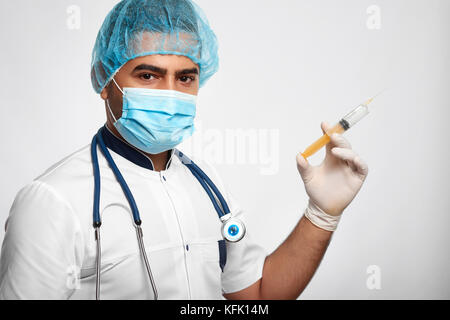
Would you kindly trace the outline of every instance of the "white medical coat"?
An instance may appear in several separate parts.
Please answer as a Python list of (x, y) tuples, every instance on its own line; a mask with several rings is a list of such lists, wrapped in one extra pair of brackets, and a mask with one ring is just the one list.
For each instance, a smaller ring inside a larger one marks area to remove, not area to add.
[[(260, 279), (266, 254), (262, 248), (251, 240), (249, 231), (239, 243), (227, 243), (227, 261), (223, 273), (219, 265), (218, 240), (222, 240), (221, 223), (209, 197), (198, 181), (173, 152), (167, 169), (159, 172), (144, 168), (110, 150), (112, 156), (133, 194), (140, 212), (145, 245), (160, 299), (223, 299), (222, 294), (242, 290)], [(94, 179), (89, 145), (54, 165), (19, 192), (11, 208), (1, 252), (0, 269), (0, 299), (95, 299), (95, 278), (96, 243), (92, 223)], [(102, 220), (101, 233), (102, 260), (101, 271), (101, 299), (153, 299), (153, 293), (139, 249), (135, 229), (129, 204), (100, 150), (98, 154), (101, 177), (100, 211)], [(245, 218), (242, 210), (227, 190), (216, 170), (206, 162), (193, 159), (217, 186), (225, 198), (233, 214), (245, 222)]]

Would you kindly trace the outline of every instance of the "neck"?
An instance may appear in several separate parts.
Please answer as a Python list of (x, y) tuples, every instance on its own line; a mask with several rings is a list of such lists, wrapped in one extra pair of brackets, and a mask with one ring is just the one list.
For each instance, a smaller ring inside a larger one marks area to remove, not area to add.
[[(139, 150), (140, 152), (144, 154), (149, 158), (151, 159), (153, 166), (154, 171), (158, 171), (157, 172), (165, 170), (168, 162), (170, 158), (170, 153), (169, 151), (165, 151), (161, 153), (157, 154), (153, 154), (147, 153), (141, 150)], [(128, 144), (128, 143), (120, 134), (114, 126), (108, 121), (106, 125), (109, 130), (118, 138), (124, 142)]]

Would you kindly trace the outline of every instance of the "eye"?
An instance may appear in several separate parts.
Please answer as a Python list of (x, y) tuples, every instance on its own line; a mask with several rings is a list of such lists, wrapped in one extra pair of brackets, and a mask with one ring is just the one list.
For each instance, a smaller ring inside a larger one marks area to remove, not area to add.
[(194, 76), (181, 76), (179, 79), (180, 81), (184, 83), (188, 83), (192, 82), (196, 80), (196, 77)]
[(156, 76), (152, 74), (148, 73), (142, 73), (144, 74), (140, 74), (139, 77), (146, 81), (151, 80), (154, 78), (156, 78)]

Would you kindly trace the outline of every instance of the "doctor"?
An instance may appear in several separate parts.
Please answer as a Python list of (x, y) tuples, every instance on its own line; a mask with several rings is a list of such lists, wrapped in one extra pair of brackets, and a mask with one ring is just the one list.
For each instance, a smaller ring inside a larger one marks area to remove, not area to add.
[[(339, 135), (332, 135), (323, 163), (315, 168), (298, 154), (297, 166), (310, 199), (303, 216), (285, 241), (269, 255), (251, 239), (251, 230), (247, 230), (240, 241), (224, 241), (223, 222), (216, 214), (228, 204), (230, 216), (242, 222), (240, 233), (245, 223), (244, 213), (213, 166), (198, 159), (194, 161), (215, 187), (220, 195), (211, 196), (198, 177), (183, 160), (183, 155), (175, 146), (192, 134), (196, 97), (201, 86), (217, 71), (218, 63), (216, 38), (200, 8), (189, 0), (124, 0), (115, 6), (103, 23), (94, 48), (91, 77), (94, 89), (105, 102), (107, 121), (91, 144), (60, 161), (20, 191), (13, 204), (7, 221), (0, 262), (0, 299), (148, 299), (296, 299), (311, 279), (321, 260), (343, 212), (359, 191), (368, 172), (367, 165), (355, 153), (346, 139)], [(116, 165), (140, 213), (137, 220), (129, 197), (114, 170)], [(97, 222), (95, 205), (96, 192), (99, 193)], [(96, 164), (99, 172), (99, 189), (95, 181)], [(223, 196), (225, 203), (212, 201)], [(326, 131), (329, 125), (322, 123), (322, 131)], [(230, 232), (238, 232), (238, 228), (229, 228)]]

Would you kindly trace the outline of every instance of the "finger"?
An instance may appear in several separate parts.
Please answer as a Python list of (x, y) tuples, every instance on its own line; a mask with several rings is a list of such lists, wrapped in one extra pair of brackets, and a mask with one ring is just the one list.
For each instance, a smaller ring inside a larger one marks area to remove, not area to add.
[[(324, 121), (322, 122), (321, 123), (321, 127), (323, 134), (327, 134), (325, 133), (330, 130), (332, 127), (328, 122)], [(331, 146), (329, 142), (326, 146), (326, 152), (329, 153), (331, 149)]]
[(342, 135), (340, 134), (335, 133), (330, 136), (330, 137), (332, 144), (336, 147), (341, 148), (352, 149), (352, 147), (348, 140)]
[(355, 152), (351, 149), (341, 148), (337, 147), (333, 147), (331, 151), (332, 154), (339, 159), (346, 162), (349, 167), (354, 171), (356, 171), (356, 167), (353, 163), (353, 158), (357, 157), (356, 156)]
[(366, 162), (358, 156), (356, 156), (353, 161), (357, 169), (357, 172), (364, 176), (367, 176), (368, 174), (368, 166)]
[(353, 170), (360, 174), (364, 176), (366, 176), (368, 172), (368, 167), (367, 165), (353, 150), (344, 148), (334, 147), (331, 152), (337, 157), (342, 160), (346, 161), (352, 169)]
[(321, 123), (321, 128), (323, 132), (324, 135), (328, 130), (332, 129), (331, 128), (331, 126), (328, 122), (324, 121), (322, 122)]
[(352, 160), (356, 157), (356, 153), (351, 149), (338, 147), (333, 147), (331, 151), (333, 152), (331, 153), (340, 159), (346, 161), (354, 161)]
[(301, 154), (302, 153), (298, 153), (296, 157), (297, 163), (297, 167), (304, 183), (306, 183), (312, 179), (312, 174), (313, 168), (309, 163)]

